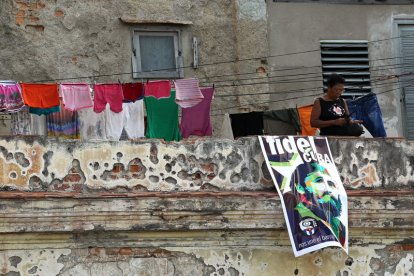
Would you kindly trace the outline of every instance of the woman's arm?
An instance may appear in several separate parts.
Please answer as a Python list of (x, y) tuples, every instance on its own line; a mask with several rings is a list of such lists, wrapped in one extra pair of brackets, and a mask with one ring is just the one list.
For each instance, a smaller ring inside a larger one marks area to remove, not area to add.
[(310, 123), (312, 127), (317, 128), (321, 128), (338, 125), (339, 126), (345, 125), (347, 123), (345, 118), (339, 118), (334, 120), (330, 120), (324, 121), (319, 119), (319, 118), (321, 114), (321, 107), (319, 99), (316, 99), (313, 105), (313, 106), (310, 119)]

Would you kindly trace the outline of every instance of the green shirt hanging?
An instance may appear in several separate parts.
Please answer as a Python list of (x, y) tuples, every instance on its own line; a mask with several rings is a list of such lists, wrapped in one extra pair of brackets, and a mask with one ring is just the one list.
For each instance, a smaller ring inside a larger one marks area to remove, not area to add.
[(163, 139), (166, 141), (179, 141), (182, 139), (181, 134), (179, 130), (178, 119), (178, 106), (175, 101), (175, 90), (171, 90), (171, 94), (169, 98), (162, 98), (158, 99), (154, 97), (150, 96), (144, 98), (147, 115), (147, 119), (146, 138), (154, 138)]

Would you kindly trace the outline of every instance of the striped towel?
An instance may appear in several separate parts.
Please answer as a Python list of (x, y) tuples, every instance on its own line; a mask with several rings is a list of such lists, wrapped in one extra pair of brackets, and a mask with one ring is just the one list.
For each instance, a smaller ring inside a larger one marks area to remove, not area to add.
[(204, 97), (200, 90), (199, 85), (198, 79), (194, 78), (189, 78), (191, 79), (180, 79), (175, 81), (176, 95), (176, 103), (179, 105), (183, 108), (187, 108), (192, 107), (196, 105), (201, 102), (204, 98)]

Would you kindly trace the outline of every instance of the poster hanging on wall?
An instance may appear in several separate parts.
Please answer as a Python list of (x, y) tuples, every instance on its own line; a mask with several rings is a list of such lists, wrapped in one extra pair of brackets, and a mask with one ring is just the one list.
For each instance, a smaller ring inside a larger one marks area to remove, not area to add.
[(296, 257), (329, 246), (341, 247), (348, 254), (348, 221), (347, 196), (332, 156), (327, 139), (322, 137), (270, 136), (258, 136), (267, 166), (279, 194), (293, 250)]

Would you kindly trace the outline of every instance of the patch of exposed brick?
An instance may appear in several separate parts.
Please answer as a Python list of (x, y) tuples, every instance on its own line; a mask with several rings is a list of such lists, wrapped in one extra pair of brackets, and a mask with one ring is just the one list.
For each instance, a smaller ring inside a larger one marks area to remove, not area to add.
[(63, 11), (58, 9), (58, 10), (55, 11), (55, 15), (56, 17), (60, 17), (64, 16), (64, 12)]
[(209, 172), (213, 172), (215, 171), (215, 167), (214, 164), (210, 163), (205, 163), (207, 164), (200, 164), (200, 166), (204, 171)]
[(129, 256), (133, 255), (133, 250), (130, 248), (121, 248), (119, 251), (119, 253), (120, 255)]
[(398, 244), (400, 245), (395, 245), (388, 247), (388, 251), (393, 252), (398, 252), (405, 251), (414, 252), (414, 244)]
[(25, 20), (25, 11), (23, 10), (19, 10), (16, 15), (15, 20), (16, 25), (20, 26), (24, 24)]
[(76, 192), (82, 192), (84, 187), (84, 185), (82, 184), (76, 184), (72, 185), (72, 190)]
[(40, 20), (40, 18), (36, 16), (32, 15), (29, 15), (28, 18), (30, 22), (34, 23), (38, 23)]
[(70, 190), (71, 186), (68, 184), (62, 183), (58, 183), (53, 185), (53, 189), (57, 191), (66, 191)]
[(45, 27), (42, 25), (26, 25), (25, 28), (29, 30), (31, 29), (32, 30), (39, 32), (44, 32)]
[(118, 164), (114, 164), (112, 171), (114, 173), (118, 173), (122, 171), (123, 171), (123, 164), (117, 163)]
[(15, 20), (16, 25), (21, 26), (25, 25), (26, 20), (32, 23), (25, 26), (26, 29), (31, 29), (38, 32), (43, 32), (45, 27), (38, 22), (42, 21), (38, 15), (40, 10), (45, 8), (47, 5), (40, 0), (33, 1), (21, 0), (15, 0), (16, 6), (17, 4), (18, 9), (16, 13)]
[(64, 177), (63, 181), (66, 182), (76, 182), (74, 183), (80, 182), (82, 178), (81, 177), (79, 174), (73, 173), (72, 174), (68, 174), (68, 175)]
[(129, 167), (129, 171), (134, 173), (136, 172), (140, 172), (142, 169), (142, 167), (138, 165), (130, 165)]

